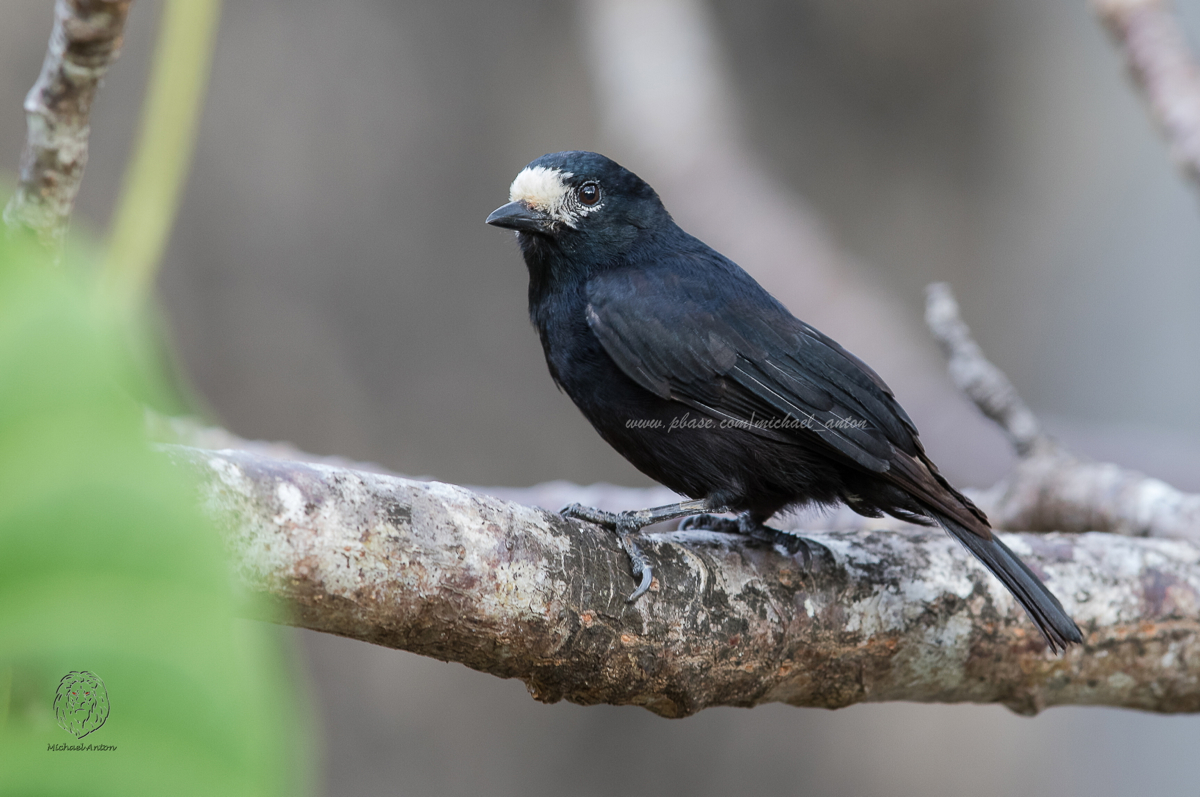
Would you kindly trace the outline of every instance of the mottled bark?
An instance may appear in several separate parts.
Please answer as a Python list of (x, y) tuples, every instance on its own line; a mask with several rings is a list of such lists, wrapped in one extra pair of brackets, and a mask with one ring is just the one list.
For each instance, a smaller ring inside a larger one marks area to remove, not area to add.
[(119, 53), (124, 26), (132, 0), (56, 0), (54, 23), (41, 73), (26, 98), (27, 140), (21, 157), (18, 187), (4, 211), (4, 221), (11, 229), (31, 229), (45, 245), (57, 249), (62, 242), (87, 161), (90, 107), (102, 78)]
[(1188, 45), (1186, 37), (1167, 0), (1092, 0), (1092, 4), (1114, 41), (1123, 51), (1133, 78), (1144, 94), (1153, 115), (1162, 130), (1176, 161), (1193, 181), (1200, 181), (1200, 70)]
[(623, 599), (633, 587), (626, 557), (610, 532), (458, 487), (318, 464), (292, 463), (244, 452), (167, 447), (170, 457), (199, 473), (204, 510), (224, 528), (241, 585), (280, 604), (294, 624), (465, 664), (496, 676), (521, 678), (538, 700), (641, 705), (664, 716), (681, 717), (714, 705), (750, 706), (771, 701), (827, 707), (888, 700), (1000, 702), (1027, 714), (1055, 704), (1102, 704), (1167, 712), (1200, 711), (1200, 552), (1187, 543), (1106, 535), (1008, 535), (1005, 540), (1043, 575), (1084, 630), (1085, 644), (1054, 658), (1010, 594), (940, 530), (812, 532), (822, 549), (809, 570), (795, 557), (737, 536), (691, 531), (651, 535), (646, 546), (659, 573), (651, 593), (633, 605)]

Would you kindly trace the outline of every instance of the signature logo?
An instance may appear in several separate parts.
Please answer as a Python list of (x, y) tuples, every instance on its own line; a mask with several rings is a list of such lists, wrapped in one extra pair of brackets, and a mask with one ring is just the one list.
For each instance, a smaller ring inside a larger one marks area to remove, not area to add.
[(101, 727), (109, 716), (110, 706), (108, 695), (103, 681), (91, 671), (71, 671), (62, 678), (58, 687), (53, 706), (59, 726), (77, 738), (81, 738)]

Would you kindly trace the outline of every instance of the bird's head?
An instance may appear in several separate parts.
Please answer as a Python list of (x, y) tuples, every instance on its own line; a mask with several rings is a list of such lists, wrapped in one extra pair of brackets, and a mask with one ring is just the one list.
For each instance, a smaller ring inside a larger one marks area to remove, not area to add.
[(627, 250), (637, 239), (640, 232), (669, 221), (669, 217), (653, 189), (636, 175), (602, 155), (583, 151), (569, 151), (545, 155), (533, 161), (516, 176), (510, 187), (510, 202), (493, 211), (485, 221), (490, 225), (517, 230), (523, 251), (527, 254), (549, 247), (557, 253), (577, 258), (611, 258)]

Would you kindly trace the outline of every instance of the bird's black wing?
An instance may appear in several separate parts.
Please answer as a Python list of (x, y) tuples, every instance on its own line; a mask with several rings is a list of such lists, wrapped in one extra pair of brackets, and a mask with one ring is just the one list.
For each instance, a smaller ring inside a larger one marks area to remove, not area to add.
[(718, 418), (740, 422), (749, 430), (778, 439), (812, 442), (813, 436), (861, 466), (878, 473), (889, 471), (896, 449), (917, 457), (920, 448), (912, 423), (879, 375), (836, 343), (794, 317), (755, 282), (730, 263), (709, 264), (681, 258), (658, 262), (651, 268), (614, 270), (593, 277), (587, 285), (588, 323), (613, 361), (636, 383), (662, 397), (678, 400)]

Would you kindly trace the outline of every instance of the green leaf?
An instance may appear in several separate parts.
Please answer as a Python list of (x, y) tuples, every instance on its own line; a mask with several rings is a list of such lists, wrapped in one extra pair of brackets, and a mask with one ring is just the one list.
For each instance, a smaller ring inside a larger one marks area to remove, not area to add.
[[(107, 319), (70, 269), (49, 266), (36, 246), (0, 238), (0, 794), (241, 795), (294, 794), (306, 791), (308, 724), (280, 628), (237, 619), (232, 580), (218, 533), (197, 514), (193, 485), (145, 440), (140, 396), (170, 393), (130, 344), (128, 323)], [(108, 717), (69, 727), (91, 731), (80, 740), (58, 725), (54, 696), (62, 678), (72, 671), (94, 673), (107, 691)], [(112, 751), (52, 751), (51, 745), (113, 745)]]

